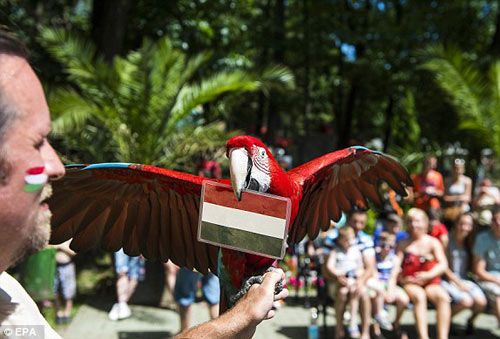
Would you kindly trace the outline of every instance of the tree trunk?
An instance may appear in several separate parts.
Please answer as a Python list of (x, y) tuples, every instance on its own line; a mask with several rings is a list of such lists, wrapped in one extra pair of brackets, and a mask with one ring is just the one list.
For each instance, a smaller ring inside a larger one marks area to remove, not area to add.
[(497, 13), (495, 27), (495, 32), (493, 36), (492, 40), (490, 44), (490, 54), (492, 54), (492, 57), (498, 56), (500, 53), (500, 0), (498, 0), (497, 3)]
[(394, 99), (393, 95), (390, 95), (388, 103), (386, 108), (385, 115), (385, 130), (383, 144), (383, 152), (386, 153), (388, 149), (390, 143), (392, 131), (392, 124), (394, 116)]
[[(273, 42), (274, 40), (273, 62), (277, 64), (284, 64), (285, 44), (285, 0), (276, 0), (274, 8), (274, 33)], [(269, 99), (269, 108), (268, 117), (269, 121), (267, 137), (267, 143), (273, 143), (276, 135), (276, 132), (281, 129), (282, 124), (281, 120), (279, 96), (275, 96), (272, 90)]]
[(357, 81), (354, 79), (349, 92), (346, 104), (342, 131), (340, 131), (340, 138), (339, 142), (340, 148), (344, 148), (350, 146), (351, 146), (352, 132), (352, 124), (354, 113), (356, 100), (358, 89)]
[(132, 4), (131, 0), (94, 0), (91, 20), (92, 24), (92, 38), (96, 45), (98, 51), (108, 62), (112, 61), (113, 57), (121, 53), (123, 49), (124, 40), (127, 27), (127, 23), (128, 13)]

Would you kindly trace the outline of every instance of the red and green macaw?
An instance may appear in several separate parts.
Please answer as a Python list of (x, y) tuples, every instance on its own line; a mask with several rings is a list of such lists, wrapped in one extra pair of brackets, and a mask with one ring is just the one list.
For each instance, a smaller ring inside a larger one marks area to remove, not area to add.
[(218, 274), (227, 297), (234, 296), (248, 277), (261, 274), (273, 264), (273, 259), (217, 247), (196, 241), (202, 183), (207, 179), (232, 185), (235, 194), (239, 199), (244, 188), (290, 198), (291, 202), (291, 214), (288, 243), (298, 243), (307, 233), (312, 240), (318, 235), (320, 229), (327, 230), (331, 220), (339, 220), (342, 211), (347, 212), (356, 207), (363, 209), (368, 209), (368, 198), (380, 207), (382, 203), (378, 190), (379, 181), (386, 181), (399, 195), (406, 196), (405, 186), (412, 183), (405, 168), (390, 156), (361, 147), (353, 147), (330, 153), (286, 172), (282, 170), (266, 146), (258, 139), (248, 136), (236, 136), (227, 141), (227, 153), (230, 163), (231, 180), (210, 179), (147, 165), (116, 163), (68, 166), (66, 177), (53, 183), (54, 193), (49, 202), (53, 214), (51, 243), (60, 243), (72, 238), (71, 248), (79, 252), (98, 246), (111, 251), (116, 251), (123, 247), (127, 254), (134, 256), (141, 254), (150, 259), (171, 260), (177, 265), (196, 269), (203, 273), (210, 271)]

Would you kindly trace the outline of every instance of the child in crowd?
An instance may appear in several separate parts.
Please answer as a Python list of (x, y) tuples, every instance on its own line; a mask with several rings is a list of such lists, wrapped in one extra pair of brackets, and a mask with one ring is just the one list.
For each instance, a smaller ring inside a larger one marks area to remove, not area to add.
[(363, 271), (363, 264), (361, 252), (358, 247), (354, 245), (355, 232), (351, 226), (346, 226), (339, 229), (338, 237), (335, 242), (334, 246), (327, 259), (326, 266), (327, 273), (333, 278), (335, 290), (335, 303), (336, 321), (335, 338), (344, 338), (343, 317), (346, 304), (349, 303), (351, 311), (350, 323), (348, 329), (351, 338), (360, 338), (360, 332), (356, 321), (359, 307), (359, 302), (360, 292), (357, 288), (356, 279), (362, 275)]
[(427, 215), (429, 220), (429, 235), (430, 235), (439, 240), (443, 247), (443, 249), (446, 249), (448, 245), (449, 239), (448, 229), (446, 227), (441, 221), (441, 215), (440, 210), (431, 208), (427, 211)]
[(393, 326), (387, 319), (383, 309), (386, 298), (386, 292), (391, 272), (394, 266), (395, 254), (394, 250), (396, 243), (396, 235), (385, 231), (380, 233), (376, 247), (376, 258), (377, 272), (373, 278), (369, 279), (367, 283), (369, 288), (378, 293), (372, 300), (375, 312), (374, 318), (382, 329), (390, 330), (395, 329), (398, 339), (407, 335), (401, 331), (400, 320), (404, 310), (409, 302), (409, 298), (402, 288), (397, 286), (395, 290), (395, 297), (393, 301), (396, 303), (396, 316)]
[(54, 246), (57, 250), (55, 257), (56, 261), (56, 270), (54, 287), (55, 293), (55, 302), (56, 324), (68, 324), (71, 320), (71, 315), (73, 304), (73, 300), (76, 293), (76, 283), (75, 266), (72, 259), (76, 254), (69, 246), (72, 239), (69, 240), (61, 244)]

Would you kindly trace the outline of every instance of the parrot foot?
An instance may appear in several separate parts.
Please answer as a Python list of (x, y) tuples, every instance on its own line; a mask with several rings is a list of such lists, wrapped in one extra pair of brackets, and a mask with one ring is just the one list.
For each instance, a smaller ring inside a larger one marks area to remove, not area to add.
[[(245, 295), (246, 295), (253, 284), (262, 284), (263, 279), (263, 275), (258, 275), (256, 276), (252, 276), (245, 280), (243, 284), (241, 289), (235, 295), (231, 297), (231, 302), (234, 304)], [(279, 281), (275, 286), (275, 295), (280, 293), (283, 289), (283, 281)], [(276, 269), (273, 267), (269, 267), (265, 272), (265, 273), (274, 271)]]

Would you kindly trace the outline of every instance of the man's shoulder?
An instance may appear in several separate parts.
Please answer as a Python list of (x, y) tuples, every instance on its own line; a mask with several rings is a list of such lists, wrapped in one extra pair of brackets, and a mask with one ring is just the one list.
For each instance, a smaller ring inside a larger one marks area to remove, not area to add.
[(367, 243), (371, 243), (373, 247), (373, 239), (370, 235), (363, 231), (359, 231), (357, 235), (358, 238), (360, 243), (364, 243), (365, 244)]
[(35, 303), (20, 283), (6, 272), (2, 272), (0, 275), (0, 314), (3, 316), (2, 321), (3, 326), (7, 324), (14, 325), (43, 325), (45, 338), (61, 338), (50, 326), (43, 317)]
[(491, 230), (486, 230), (479, 233), (476, 238), (476, 244), (480, 243), (481, 244), (485, 244), (489, 242), (493, 237)]

